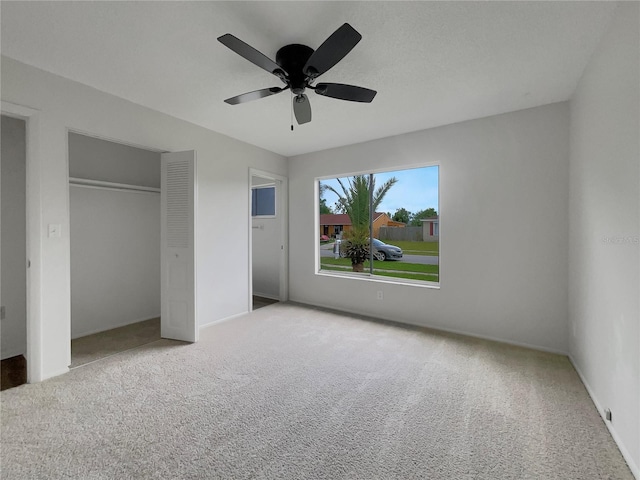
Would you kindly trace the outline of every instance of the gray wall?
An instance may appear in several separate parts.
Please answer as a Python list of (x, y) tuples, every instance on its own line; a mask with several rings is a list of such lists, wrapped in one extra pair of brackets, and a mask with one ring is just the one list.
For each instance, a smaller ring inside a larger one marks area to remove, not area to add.
[[(563, 352), (567, 352), (568, 268), (568, 212), (569, 112), (568, 103), (564, 102), (290, 158), (289, 176), (290, 224), (297, 238), (290, 243), (290, 298), (294, 301), (324, 306), (397, 321), (440, 328)], [(317, 273), (315, 268), (317, 239), (316, 234), (317, 197), (314, 193), (314, 180), (319, 177), (415, 166), (420, 162), (433, 163), (440, 164), (440, 288), (399, 284), (388, 281), (350, 278)], [(382, 291), (384, 300), (378, 300), (377, 291)], [(493, 228), (485, 227), (490, 220)]]
[(159, 153), (71, 132), (69, 132), (69, 176), (74, 177), (150, 187), (160, 187), (160, 157)]
[(602, 416), (604, 408), (611, 408), (613, 421), (606, 422), (636, 476), (640, 478), (640, 150), (638, 138), (640, 127), (639, 3), (632, 2), (619, 6), (611, 27), (587, 67), (571, 101), (571, 122), (569, 274), (570, 354)]
[(1, 121), (1, 189), (1, 230), (0, 249), (1, 259), (0, 298), (6, 309), (6, 318), (1, 321), (1, 355), (2, 359), (26, 353), (26, 202), (26, 125), (23, 120), (2, 116)]
[[(70, 190), (71, 290), (71, 337), (75, 338), (143, 320), (160, 316), (160, 195), (156, 193), (126, 192), (114, 190), (88, 188), (71, 185)], [(69, 133), (69, 160), (70, 176), (143, 186), (159, 187), (161, 154), (81, 135)]]

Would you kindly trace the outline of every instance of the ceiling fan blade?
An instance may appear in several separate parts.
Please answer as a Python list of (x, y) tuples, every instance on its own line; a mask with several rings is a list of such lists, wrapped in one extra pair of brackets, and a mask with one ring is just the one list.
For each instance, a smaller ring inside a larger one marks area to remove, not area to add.
[(307, 96), (304, 94), (297, 96), (293, 97), (293, 108), (296, 119), (298, 124), (301, 125), (307, 123), (311, 121), (311, 110), (310, 103)]
[(275, 87), (268, 88), (259, 90), (246, 93), (233, 97), (224, 100), (227, 104), (234, 105), (244, 103), (262, 98), (276, 94), (281, 92), (287, 89), (288, 87), (283, 88)]
[(287, 75), (287, 73), (283, 68), (266, 56), (257, 50), (231, 34), (226, 34), (218, 37), (218, 41), (242, 57), (269, 72), (280, 77)]
[(315, 78), (329, 70), (350, 52), (361, 39), (362, 37), (356, 30), (347, 23), (340, 27), (330, 36), (325, 41), (310, 57), (303, 68), (303, 72), (310, 77)]
[(318, 83), (315, 88), (315, 92), (318, 94), (333, 98), (350, 101), (369, 103), (373, 100), (377, 93), (376, 91), (361, 87), (336, 83)]

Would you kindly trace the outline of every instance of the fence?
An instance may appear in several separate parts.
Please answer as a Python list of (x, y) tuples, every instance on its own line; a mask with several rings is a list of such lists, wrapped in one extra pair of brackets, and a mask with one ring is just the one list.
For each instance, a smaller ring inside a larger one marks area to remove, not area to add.
[(379, 230), (379, 239), (383, 241), (423, 241), (423, 230), (422, 226), (392, 227), (381, 226)]

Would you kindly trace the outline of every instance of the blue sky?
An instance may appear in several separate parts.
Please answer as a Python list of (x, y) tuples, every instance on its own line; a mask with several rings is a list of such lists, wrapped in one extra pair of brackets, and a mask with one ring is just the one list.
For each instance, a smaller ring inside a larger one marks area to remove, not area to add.
[[(438, 165), (420, 168), (375, 174), (376, 186), (380, 185), (393, 176), (399, 180), (388, 192), (380, 206), (377, 210), (381, 212), (389, 212), (393, 214), (398, 208), (404, 208), (413, 213), (431, 207), (439, 211), (438, 204)], [(332, 191), (326, 191), (324, 195), (327, 205), (333, 209), (338, 197)], [(338, 191), (342, 191), (337, 181), (333, 179), (325, 179), (320, 182), (333, 186)], [(348, 184), (345, 176), (344, 185)]]

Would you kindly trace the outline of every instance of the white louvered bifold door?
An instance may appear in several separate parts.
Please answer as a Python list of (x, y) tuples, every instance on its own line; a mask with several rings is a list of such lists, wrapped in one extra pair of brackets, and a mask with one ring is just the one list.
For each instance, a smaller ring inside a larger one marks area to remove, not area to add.
[(162, 298), (161, 313), (161, 337), (191, 342), (197, 341), (198, 335), (195, 313), (195, 219), (196, 191), (195, 185), (196, 159), (195, 151), (162, 154), (161, 183), (161, 254), (162, 258), (161, 271)]

